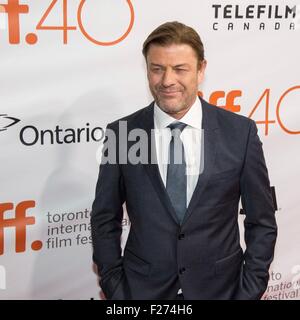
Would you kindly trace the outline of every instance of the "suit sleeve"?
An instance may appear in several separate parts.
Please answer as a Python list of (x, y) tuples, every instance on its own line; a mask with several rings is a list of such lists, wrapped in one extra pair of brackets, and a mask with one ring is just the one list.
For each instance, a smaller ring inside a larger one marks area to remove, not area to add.
[[(121, 172), (120, 165), (116, 162), (117, 156), (117, 138), (109, 140), (108, 132), (112, 133), (116, 132), (108, 125), (106, 129), (106, 135), (104, 143), (98, 179), (96, 187), (96, 193), (92, 208), (91, 221), (91, 228), (93, 248), (93, 260), (97, 266), (100, 279), (100, 286), (108, 299), (112, 296), (116, 288), (123, 278), (123, 268), (121, 252), (121, 242), (123, 211), (123, 205), (125, 198), (125, 193), (123, 179)], [(109, 151), (112, 154), (109, 156)], [(110, 161), (103, 161), (109, 159)]]
[(251, 120), (246, 153), (240, 182), (242, 206), (245, 213), (244, 230), (246, 249), (244, 255), (244, 262), (241, 274), (239, 288), (236, 294), (235, 299), (251, 300), (260, 299), (267, 287), (269, 276), (269, 268), (274, 256), (274, 250), (277, 234), (277, 227), (275, 217), (275, 213), (269, 179), (265, 161), (261, 142), (257, 134), (257, 128), (255, 122)]

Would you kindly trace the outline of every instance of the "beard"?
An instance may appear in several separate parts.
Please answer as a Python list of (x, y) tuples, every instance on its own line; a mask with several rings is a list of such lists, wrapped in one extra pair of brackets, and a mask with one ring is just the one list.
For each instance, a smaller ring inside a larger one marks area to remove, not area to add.
[(195, 93), (195, 95), (179, 99), (173, 98), (168, 98), (162, 97), (159, 95), (153, 92), (152, 94), (156, 103), (159, 107), (161, 110), (170, 115), (172, 115), (180, 113), (188, 110), (192, 106), (196, 99), (197, 95)]

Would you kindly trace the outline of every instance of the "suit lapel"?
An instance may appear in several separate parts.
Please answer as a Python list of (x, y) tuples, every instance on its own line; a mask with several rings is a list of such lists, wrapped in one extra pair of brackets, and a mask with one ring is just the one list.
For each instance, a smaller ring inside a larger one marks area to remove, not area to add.
[(182, 224), (186, 223), (193, 211), (199, 199), (209, 180), (214, 167), (217, 147), (218, 137), (219, 132), (218, 127), (217, 116), (214, 108), (210, 106), (207, 102), (201, 99), (203, 115), (202, 122), (202, 127), (204, 130), (204, 150), (202, 149), (204, 153), (204, 169), (203, 173), (199, 175), (197, 183), (188, 207), (186, 213), (182, 222)]
[(146, 110), (145, 108), (144, 118), (142, 122), (147, 133), (148, 141), (148, 163), (143, 165), (148, 175), (159, 198), (167, 211), (172, 216), (176, 223), (179, 223), (179, 221), (175, 211), (170, 200), (160, 174), (159, 169), (157, 162), (156, 151), (155, 138), (153, 134), (154, 124), (154, 103), (152, 103)]

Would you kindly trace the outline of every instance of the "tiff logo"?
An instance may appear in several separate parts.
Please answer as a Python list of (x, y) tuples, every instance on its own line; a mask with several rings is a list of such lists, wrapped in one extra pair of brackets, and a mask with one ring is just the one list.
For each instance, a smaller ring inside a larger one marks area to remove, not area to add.
[(0, 265), (0, 290), (5, 290), (6, 288), (6, 271), (4, 266)]
[[(4, 214), (6, 212), (14, 209), (14, 203), (0, 203), (0, 255), (4, 254), (4, 230), (11, 227), (15, 228), (15, 252), (18, 253), (26, 251), (26, 232), (27, 226), (35, 224), (35, 217), (31, 216), (26, 216), (26, 211), (30, 208), (35, 208), (35, 201), (29, 200), (31, 201), (25, 201), (21, 202), (16, 206), (15, 211), (15, 217), (5, 219)], [(33, 242), (32, 242), (31, 246), (32, 250), (40, 250), (42, 247), (42, 242), (38, 240)]]
[[(30, 11), (28, 5), (21, 4), (20, 5), (19, 0), (7, 0), (7, 4), (0, 4), (0, 13), (3, 19), (4, 12), (7, 15), (8, 23), (9, 42), (12, 44), (16, 44), (20, 43), (20, 14), (26, 14)], [(4, 22), (5, 30), (6, 28), (6, 23), (5, 18)], [(1, 19), (0, 21), (0, 29), (1, 27)]]

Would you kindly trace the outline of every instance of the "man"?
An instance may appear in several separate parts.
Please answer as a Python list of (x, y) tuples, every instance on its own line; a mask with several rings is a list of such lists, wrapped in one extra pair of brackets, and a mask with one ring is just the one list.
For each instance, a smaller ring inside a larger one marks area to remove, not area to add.
[[(100, 284), (107, 299), (259, 299), (265, 291), (268, 281), (268, 269), (272, 261), (277, 232), (270, 186), (261, 143), (258, 137), (255, 123), (247, 118), (218, 108), (197, 97), (199, 85), (203, 79), (206, 64), (202, 42), (195, 30), (178, 22), (169, 22), (160, 26), (149, 35), (144, 44), (143, 51), (146, 61), (149, 86), (155, 101), (145, 108), (107, 126), (107, 132), (112, 132), (117, 138), (105, 140), (116, 152), (116, 161), (102, 161), (93, 205), (91, 222), (94, 253), (93, 257), (101, 277)], [(125, 145), (119, 143), (119, 139), (123, 136), (121, 123), (127, 125), (128, 134), (137, 128), (147, 133), (147, 162), (130, 163), (128, 153), (134, 142), (130, 138)], [(123, 213), (122, 206), (125, 201), (131, 226), (123, 257), (120, 248), (121, 224)], [(240, 198), (245, 215), (245, 253), (240, 246), (238, 219), (238, 208)], [(180, 159), (178, 150), (182, 152), (181, 162), (176, 160)], [(102, 156), (107, 155), (107, 145)], [(124, 152), (127, 157), (124, 162)]]

